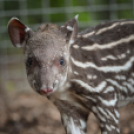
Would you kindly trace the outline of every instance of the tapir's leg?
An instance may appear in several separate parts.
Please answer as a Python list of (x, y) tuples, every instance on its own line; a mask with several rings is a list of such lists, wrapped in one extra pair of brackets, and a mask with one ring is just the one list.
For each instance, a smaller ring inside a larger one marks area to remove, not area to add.
[(105, 107), (101, 108), (100, 106), (95, 107), (95, 106), (91, 109), (93, 109), (94, 113), (100, 122), (101, 133), (104, 134), (120, 134), (120, 131), (118, 126), (119, 120), (119, 114), (118, 110), (114, 107)]
[(57, 105), (58, 109), (60, 110), (62, 122), (66, 130), (67, 134), (86, 134), (87, 129), (87, 125), (88, 113), (90, 112), (85, 111), (85, 110), (78, 107), (76, 107), (73, 105), (67, 102), (63, 101), (61, 103)]

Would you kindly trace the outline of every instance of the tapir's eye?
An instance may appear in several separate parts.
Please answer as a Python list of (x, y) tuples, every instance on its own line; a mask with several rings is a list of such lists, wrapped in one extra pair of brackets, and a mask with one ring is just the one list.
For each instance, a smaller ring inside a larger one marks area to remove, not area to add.
[(33, 58), (31, 57), (27, 59), (26, 66), (29, 67), (33, 64)]
[(60, 65), (64, 65), (65, 63), (64, 59), (60, 59)]

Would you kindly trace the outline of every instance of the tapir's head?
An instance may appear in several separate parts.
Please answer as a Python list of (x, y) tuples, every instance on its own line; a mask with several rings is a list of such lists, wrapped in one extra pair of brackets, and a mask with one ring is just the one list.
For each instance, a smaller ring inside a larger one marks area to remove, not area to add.
[(57, 25), (49, 24), (43, 25), (38, 28), (37, 32), (35, 32), (30, 28), (26, 26), (22, 23), (16, 18), (13, 18), (9, 21), (8, 26), (8, 32), (11, 40), (14, 46), (23, 48), (25, 63), (26, 64), (27, 76), (29, 82), (32, 88), (36, 91), (41, 94), (50, 94), (56, 91), (61, 90), (64, 85), (66, 82), (68, 73), (69, 57), (69, 48), (71, 44), (75, 41), (77, 34), (77, 15), (75, 18), (69, 21), (64, 25), (60, 27), (56, 26)]

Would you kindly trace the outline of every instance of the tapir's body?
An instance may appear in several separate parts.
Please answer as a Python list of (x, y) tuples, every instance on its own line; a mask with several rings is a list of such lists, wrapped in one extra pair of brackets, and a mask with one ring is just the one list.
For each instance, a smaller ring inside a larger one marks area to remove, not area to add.
[(8, 31), (13, 44), (17, 47), (23, 47), (24, 55), (27, 71), (28, 80), (33, 89), (37, 92), (48, 97), (58, 108), (61, 114), (62, 120), (68, 134), (86, 134), (86, 124), (89, 112), (92, 111), (99, 120), (102, 134), (118, 134), (119, 132), (118, 124), (119, 118), (118, 107), (123, 106), (134, 101), (134, 28), (134, 21), (116, 21), (102, 24), (84, 31), (79, 34), (77, 33), (78, 29), (77, 24), (77, 17), (60, 27), (52, 24), (41, 25), (36, 33), (24, 25), (18, 20), (14, 18), (9, 22)]

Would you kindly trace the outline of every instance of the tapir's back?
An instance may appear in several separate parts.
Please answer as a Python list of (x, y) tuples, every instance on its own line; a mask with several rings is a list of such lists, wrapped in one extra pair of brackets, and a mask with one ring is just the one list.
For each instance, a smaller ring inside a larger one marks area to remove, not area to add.
[[(116, 93), (118, 100), (124, 100), (129, 99), (130, 96), (134, 95), (134, 55), (133, 57), (134, 51), (134, 21), (130, 21), (122, 20), (123, 21), (118, 21), (103, 23), (91, 29), (88, 29), (83, 32), (79, 33), (78, 40), (72, 46), (71, 51), (71, 55), (72, 55), (71, 59), (75, 77), (72, 80), (75, 86), (80, 87), (84, 87), (85, 90), (80, 90), (81, 94), (85, 94), (94, 93), (91, 98), (96, 100), (95, 94), (97, 93), (101, 93), (99, 97), (99, 95), (97, 95), (98, 99), (101, 96), (105, 97), (109, 99), (111, 98), (112, 93)], [(118, 104), (120, 106), (125, 104)]]

